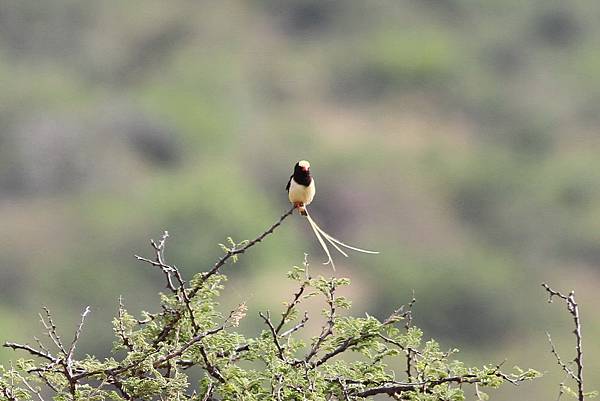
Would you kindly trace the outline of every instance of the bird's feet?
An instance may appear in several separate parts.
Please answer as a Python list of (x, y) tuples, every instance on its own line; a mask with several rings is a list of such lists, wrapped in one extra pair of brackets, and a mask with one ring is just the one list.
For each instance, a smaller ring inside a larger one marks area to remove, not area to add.
[(307, 215), (305, 207), (303, 202), (294, 202), (294, 208), (298, 209), (298, 210), (301, 215), (305, 216)]

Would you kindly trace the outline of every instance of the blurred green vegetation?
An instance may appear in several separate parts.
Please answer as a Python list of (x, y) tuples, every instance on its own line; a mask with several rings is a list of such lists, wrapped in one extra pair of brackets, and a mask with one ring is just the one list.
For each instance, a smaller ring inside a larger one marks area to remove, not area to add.
[[(269, 1), (174, 2), (148, 1), (82, 3), (69, 0), (2, 2), (0, 6), (0, 329), (3, 339), (28, 340), (36, 333), (39, 305), (49, 305), (65, 328), (75, 324), (81, 307), (90, 303), (93, 313), (83, 350), (104, 355), (111, 341), (110, 321), (121, 293), (130, 310), (154, 308), (161, 275), (135, 262), (132, 255), (147, 252), (147, 241), (167, 228), (172, 236), (168, 258), (189, 274), (209, 267), (220, 253), (219, 242), (252, 238), (288, 208), (284, 187), (294, 161), (305, 158), (312, 162), (319, 192), (311, 211), (321, 226), (341, 239), (381, 251), (377, 257), (336, 258), (343, 275), (353, 277), (356, 307), (382, 317), (416, 293), (417, 323), (444, 345), (461, 347), (474, 364), (495, 357), (550, 372), (542, 379), (518, 390), (521, 400), (555, 397), (561, 378), (546, 344), (544, 330), (551, 330), (565, 356), (571, 351), (569, 318), (559, 308), (547, 306), (539, 282), (546, 281), (565, 291), (575, 288), (582, 308), (589, 385), (600, 387), (600, 346), (593, 340), (600, 332), (600, 319), (594, 311), (600, 300), (600, 149), (598, 101), (600, 94), (598, 3), (590, 0), (473, 3), (465, 0), (334, 2), (311, 0)], [(253, 313), (280, 299), (287, 289), (280, 273), (301, 262), (305, 251), (316, 266), (323, 256), (304, 221), (296, 217), (271, 239), (226, 271), (238, 296), (231, 305), (247, 299)], [(509, 388), (498, 399), (516, 399)], [(13, 355), (0, 349), (0, 363)]]

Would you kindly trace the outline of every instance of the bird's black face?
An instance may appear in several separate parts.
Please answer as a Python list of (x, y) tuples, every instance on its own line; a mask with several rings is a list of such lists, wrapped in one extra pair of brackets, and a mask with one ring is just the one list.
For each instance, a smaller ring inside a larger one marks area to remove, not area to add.
[(294, 172), (293, 176), (295, 181), (300, 184), (305, 185), (309, 185), (311, 181), (310, 168), (307, 162), (302, 161), (297, 163), (294, 167)]

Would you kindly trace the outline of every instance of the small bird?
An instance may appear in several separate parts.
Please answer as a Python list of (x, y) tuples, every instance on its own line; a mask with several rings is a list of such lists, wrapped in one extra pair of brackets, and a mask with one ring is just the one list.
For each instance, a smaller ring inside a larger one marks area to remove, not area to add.
[(299, 211), (303, 216), (307, 215), (306, 209), (305, 207), (311, 203), (316, 193), (315, 181), (310, 172), (310, 163), (305, 160), (300, 160), (294, 167), (294, 173), (291, 175), (286, 187), (290, 201)]
[(295, 164), (294, 171), (287, 184), (286, 188), (290, 202), (298, 209), (301, 215), (306, 216), (310, 226), (326, 254), (329, 259), (323, 264), (330, 264), (335, 271), (335, 266), (328, 247), (325, 241), (329, 242), (332, 246), (344, 256), (348, 258), (348, 255), (342, 248), (370, 254), (377, 254), (380, 252), (367, 250), (351, 246), (333, 237), (318, 226), (318, 225), (311, 217), (306, 207), (312, 202), (316, 192), (315, 185), (315, 181), (310, 172), (310, 163), (304, 159)]

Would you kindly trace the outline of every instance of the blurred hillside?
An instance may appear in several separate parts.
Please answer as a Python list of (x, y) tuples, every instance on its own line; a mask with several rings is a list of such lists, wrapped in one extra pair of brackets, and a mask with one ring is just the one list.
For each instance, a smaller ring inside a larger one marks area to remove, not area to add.
[[(379, 1), (260, 0), (207, 2), (23, 0), (0, 2), (0, 308), (0, 339), (30, 340), (39, 330), (36, 313), (46, 304), (65, 328), (73, 326), (85, 304), (93, 307), (83, 351), (104, 355), (113, 338), (109, 324), (121, 293), (131, 311), (154, 308), (162, 277), (133, 259), (133, 253), (148, 253), (147, 241), (167, 228), (172, 236), (168, 257), (189, 275), (206, 268), (221, 254), (217, 244), (230, 235), (237, 240), (251, 238), (273, 222), (288, 206), (284, 188), (295, 160), (310, 159), (319, 190), (311, 212), (326, 230), (351, 243), (380, 250), (382, 255), (336, 258), (341, 275), (352, 277), (356, 309), (383, 316), (416, 294), (417, 324), (447, 347), (460, 346), (467, 361), (502, 361), (549, 372), (535, 383), (495, 395), (496, 400), (555, 398), (561, 378), (543, 332), (551, 331), (564, 358), (573, 349), (568, 315), (557, 305), (547, 305), (540, 282), (547, 281), (560, 290), (576, 289), (582, 313), (588, 387), (600, 389), (600, 316), (594, 311), (600, 304), (600, 112), (600, 3), (593, 1), (490, 1), (477, 4), (465, 0)], [(286, 292), (285, 272), (308, 252), (316, 270), (323, 255), (304, 220), (294, 217), (276, 235), (224, 272), (230, 275), (232, 305), (246, 299), (255, 311), (277, 305)], [(16, 355), (0, 349), (0, 363)]]

